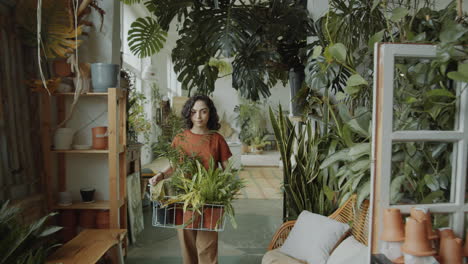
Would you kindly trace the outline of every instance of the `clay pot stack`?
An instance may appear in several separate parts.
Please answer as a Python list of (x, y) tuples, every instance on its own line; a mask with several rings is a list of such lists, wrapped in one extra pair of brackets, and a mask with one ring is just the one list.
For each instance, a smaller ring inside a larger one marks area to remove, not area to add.
[[(432, 227), (431, 215), (428, 210), (420, 208), (412, 208), (410, 216), (406, 218), (406, 225), (404, 225), (401, 214), (399, 209), (391, 208), (385, 210), (383, 216), (383, 230), (380, 239), (382, 241), (381, 252), (387, 256), (394, 263), (405, 263), (405, 259), (414, 262), (414, 258), (421, 258), (421, 259), (434, 257), (442, 264), (456, 264), (463, 263), (463, 257), (468, 257), (468, 242), (463, 246), (461, 239), (456, 237), (452, 229), (446, 228), (441, 229), (435, 232)], [(404, 260), (403, 256), (397, 257), (399, 252), (396, 248), (397, 243), (401, 243), (401, 251), (406, 255)], [(440, 243), (436, 242), (440, 239)]]
[(404, 263), (402, 254), (400, 249), (401, 245), (405, 239), (404, 226), (400, 210), (395, 208), (389, 208), (384, 211), (383, 226), (383, 232), (381, 235), (380, 240), (385, 241), (382, 246), (381, 251), (394, 263)]

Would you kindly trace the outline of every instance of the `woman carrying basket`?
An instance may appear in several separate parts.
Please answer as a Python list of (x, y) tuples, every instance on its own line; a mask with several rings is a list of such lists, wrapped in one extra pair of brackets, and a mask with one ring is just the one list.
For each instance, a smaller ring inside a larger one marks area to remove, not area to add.
[[(197, 95), (190, 98), (184, 105), (182, 111), (182, 116), (185, 120), (187, 129), (175, 137), (172, 143), (172, 147), (176, 148), (180, 148), (188, 155), (197, 155), (206, 169), (209, 169), (209, 163), (210, 157), (214, 159), (216, 165), (221, 164), (222, 168), (226, 168), (228, 160), (232, 155), (230, 150), (223, 136), (216, 132), (220, 127), (217, 111), (212, 101), (208, 96), (201, 95)], [(218, 263), (218, 232), (195, 230), (179, 229), (177, 230), (182, 252), (184, 264), (213, 264)], [(170, 177), (173, 168), (169, 168), (164, 171), (157, 174), (149, 180), (150, 184), (155, 185), (162, 179)]]

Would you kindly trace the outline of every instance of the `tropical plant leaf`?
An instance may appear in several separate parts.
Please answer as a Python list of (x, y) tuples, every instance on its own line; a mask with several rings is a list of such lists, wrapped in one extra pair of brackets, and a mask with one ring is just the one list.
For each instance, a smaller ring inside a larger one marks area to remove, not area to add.
[[(82, 35), (83, 26), (79, 25), (75, 30), (71, 16), (69, 14), (68, 1), (63, 1), (43, 0), (41, 12), (41, 38), (43, 45), (44, 55), (48, 58), (64, 58), (68, 55), (73, 53), (75, 49), (81, 45), (82, 40), (75, 41), (75, 37)], [(36, 47), (37, 43), (36, 34), (37, 36), (37, 24), (36, 17), (29, 14), (36, 14), (36, 1), (27, 0), (19, 2), (16, 8), (16, 19), (20, 27), (24, 43), (29, 46)]]
[(340, 62), (344, 62), (346, 61), (347, 51), (346, 47), (341, 43), (337, 43), (329, 47), (329, 52), (333, 58)]
[(131, 52), (140, 58), (144, 58), (153, 55), (158, 52), (162, 49), (168, 33), (164, 32), (156, 21), (150, 17), (146, 17), (144, 18), (139, 18), (131, 24), (131, 28), (128, 33), (128, 44), (130, 48)]

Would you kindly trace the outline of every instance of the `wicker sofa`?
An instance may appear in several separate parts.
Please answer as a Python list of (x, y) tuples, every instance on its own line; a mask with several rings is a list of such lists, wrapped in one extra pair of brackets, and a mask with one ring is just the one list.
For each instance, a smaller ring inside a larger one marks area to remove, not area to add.
[[(348, 234), (353, 236), (357, 241), (366, 246), (367, 246), (368, 228), (368, 216), (369, 200), (362, 201), (359, 210), (356, 205), (357, 201), (357, 196), (353, 195), (339, 208), (332, 214), (328, 217), (340, 222), (349, 224), (351, 228)], [(275, 250), (281, 247), (287, 238), (296, 221), (289, 221), (284, 223), (283, 223), (274, 235), (269, 245), (267, 254), (265, 254), (264, 259), (262, 263), (305, 263), (305, 262), (291, 258), (287, 256), (283, 256)], [(267, 255), (269, 260), (265, 261)], [(278, 258), (278, 261), (273, 259)]]

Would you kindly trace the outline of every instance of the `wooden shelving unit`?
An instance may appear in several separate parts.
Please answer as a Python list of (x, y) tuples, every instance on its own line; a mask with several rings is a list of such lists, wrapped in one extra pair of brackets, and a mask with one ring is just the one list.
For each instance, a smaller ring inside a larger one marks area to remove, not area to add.
[[(107, 93), (90, 93), (80, 95), (82, 96), (107, 96), (108, 122), (108, 150), (53, 150), (52, 145), (53, 130), (52, 119), (52, 99), (54, 98), (56, 102), (57, 120), (59, 122), (65, 119), (66, 111), (65, 100), (67, 96), (73, 96), (73, 93), (55, 93), (50, 96), (46, 94), (41, 94), (41, 128), (42, 142), (44, 157), (44, 183), (46, 187), (48, 207), (49, 211), (56, 210), (72, 210), (93, 209), (98, 210), (109, 209), (109, 220), (110, 228), (117, 229), (115, 228), (127, 229), (126, 180), (126, 119), (126, 96), (125, 92), (118, 88), (109, 88)], [(97, 201), (93, 203), (74, 202), (69, 206), (63, 206), (57, 205), (57, 198), (58, 192), (66, 191), (66, 154), (75, 154), (86, 155), (103, 154), (107, 155), (109, 199), (105, 201)], [(54, 183), (53, 156), (56, 155), (57, 188)]]

